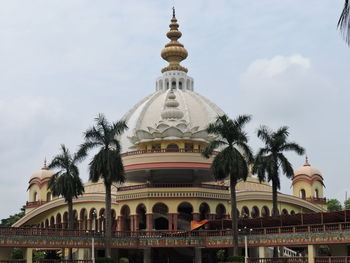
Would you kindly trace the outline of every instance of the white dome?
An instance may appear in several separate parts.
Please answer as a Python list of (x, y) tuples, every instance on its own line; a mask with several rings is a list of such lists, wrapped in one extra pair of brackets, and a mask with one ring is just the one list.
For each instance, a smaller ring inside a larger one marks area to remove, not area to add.
[(130, 151), (136, 143), (160, 140), (188, 139), (207, 142), (211, 138), (205, 131), (209, 123), (213, 122), (217, 117), (225, 113), (213, 103), (197, 93), (187, 89), (170, 89), (166, 90), (159, 90), (147, 97), (137, 104), (122, 117), (126, 121), (129, 128), (120, 138), (123, 152)]

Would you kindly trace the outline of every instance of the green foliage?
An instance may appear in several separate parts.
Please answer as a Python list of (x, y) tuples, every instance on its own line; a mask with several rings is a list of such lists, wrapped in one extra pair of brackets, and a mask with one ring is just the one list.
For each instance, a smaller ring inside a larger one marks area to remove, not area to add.
[(244, 262), (244, 256), (228, 256), (227, 259), (228, 262)]
[(349, 0), (345, 0), (344, 8), (343, 9), (337, 25), (339, 30), (340, 30), (347, 44), (350, 45), (350, 5)]
[(53, 175), (50, 179), (48, 186), (49, 188), (55, 196), (63, 196), (66, 202), (70, 202), (74, 197), (76, 198), (84, 192), (84, 187), (82, 182), (79, 176), (79, 170), (76, 164), (81, 160), (80, 156), (76, 154), (72, 155), (66, 147), (62, 143), (61, 148), (61, 153), (55, 156), (49, 166), (50, 170), (51, 169), (59, 168), (59, 171)]
[(98, 257), (95, 259), (95, 263), (113, 263), (113, 259), (112, 258), (102, 257)]
[(15, 259), (15, 260), (19, 259), (23, 259), (23, 250), (20, 248), (14, 248), (11, 253), (11, 259)]
[(329, 199), (327, 202), (327, 210), (331, 212), (334, 211), (342, 210), (342, 206), (339, 200), (335, 199)]
[(33, 260), (41, 260), (45, 259), (45, 257), (46, 251), (40, 250), (33, 250)]
[(7, 218), (1, 220), (0, 226), (9, 227), (11, 226), (21, 218), (24, 216), (24, 210), (22, 207), (21, 211), (22, 210), (21, 212), (10, 216)]
[(127, 258), (120, 258), (119, 261), (119, 263), (129, 263), (129, 259)]
[(226, 254), (225, 249), (221, 249), (217, 251), (216, 256), (219, 261), (224, 261), (225, 259), (225, 252)]
[(344, 209), (350, 209), (350, 198), (348, 198), (348, 199), (344, 201)]

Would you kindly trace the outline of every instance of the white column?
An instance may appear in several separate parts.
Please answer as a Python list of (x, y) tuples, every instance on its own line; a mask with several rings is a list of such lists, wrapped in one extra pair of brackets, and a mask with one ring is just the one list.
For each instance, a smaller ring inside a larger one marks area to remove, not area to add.
[(315, 263), (316, 250), (315, 245), (308, 245), (308, 263)]
[(151, 248), (145, 248), (143, 251), (143, 263), (151, 263)]
[(259, 255), (259, 258), (266, 258), (266, 248), (264, 247), (259, 247), (258, 251)]
[(195, 261), (193, 262), (197, 263), (201, 263), (202, 261), (202, 253), (201, 248), (199, 248), (195, 247), (194, 250)]
[(26, 248), (24, 251), (24, 259), (26, 259), (26, 263), (32, 263), (33, 261), (33, 249), (31, 248)]

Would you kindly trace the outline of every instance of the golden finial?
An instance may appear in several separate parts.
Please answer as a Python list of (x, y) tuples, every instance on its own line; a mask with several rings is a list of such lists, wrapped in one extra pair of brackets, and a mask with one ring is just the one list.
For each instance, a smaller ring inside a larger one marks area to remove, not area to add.
[(167, 71), (173, 70), (177, 70), (181, 71), (188, 72), (187, 68), (181, 66), (180, 63), (183, 60), (187, 58), (188, 54), (187, 50), (184, 47), (178, 40), (182, 35), (182, 33), (178, 30), (179, 26), (175, 14), (175, 9), (173, 6), (173, 14), (170, 25), (169, 24), (170, 29), (166, 34), (170, 41), (169, 43), (165, 45), (165, 46), (161, 52), (161, 55), (163, 59), (169, 62), (169, 64), (167, 67), (163, 68), (161, 72), (163, 73)]
[(305, 158), (305, 162), (304, 166), (310, 166), (308, 157), (306, 154)]

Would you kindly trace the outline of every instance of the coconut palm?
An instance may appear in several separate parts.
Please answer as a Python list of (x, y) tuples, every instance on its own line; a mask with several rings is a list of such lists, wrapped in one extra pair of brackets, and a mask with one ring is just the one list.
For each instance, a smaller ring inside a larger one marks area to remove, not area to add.
[[(61, 148), (61, 153), (55, 156), (47, 168), (52, 169), (59, 169), (59, 171), (53, 175), (50, 179), (47, 187), (51, 190), (53, 195), (58, 196), (62, 196), (67, 203), (68, 207), (68, 229), (74, 229), (73, 201), (73, 198), (76, 198), (84, 192), (84, 187), (80, 177), (79, 176), (79, 170), (76, 164), (82, 160), (81, 156), (74, 154), (72, 155), (66, 147), (62, 143)], [(69, 259), (72, 259), (72, 251), (70, 248), (69, 253)]]
[(350, 5), (349, 0), (345, 0), (344, 8), (343, 9), (337, 25), (339, 30), (341, 31), (345, 40), (348, 45), (350, 45)]
[[(272, 183), (272, 198), (273, 204), (272, 215), (274, 216), (278, 215), (278, 199), (277, 192), (280, 187), (280, 172), (286, 175), (287, 178), (292, 178), (294, 174), (292, 166), (284, 154), (285, 152), (292, 151), (300, 155), (304, 154), (304, 149), (296, 143), (287, 141), (289, 134), (288, 127), (284, 126), (279, 128), (277, 131), (273, 131), (266, 126), (262, 126), (258, 129), (257, 136), (264, 142), (265, 146), (259, 150), (255, 158), (255, 161), (253, 167), (253, 173), (256, 173), (260, 181), (261, 182), (266, 180)], [(278, 257), (277, 251), (277, 247), (274, 250), (274, 257)]]
[[(238, 234), (237, 221), (238, 217), (237, 212), (236, 190), (236, 185), (239, 180), (246, 180), (248, 173), (248, 164), (253, 160), (252, 152), (247, 143), (248, 141), (247, 134), (243, 129), (246, 123), (250, 121), (251, 117), (246, 115), (239, 116), (233, 120), (229, 119), (226, 115), (218, 116), (215, 122), (209, 124), (207, 128), (208, 133), (217, 137), (208, 144), (203, 153), (204, 157), (208, 158), (213, 155), (214, 159), (211, 165), (213, 175), (216, 180), (222, 180), (228, 178), (230, 179), (231, 203), (233, 249), (234, 256), (238, 254)], [(213, 152), (217, 149), (221, 151), (215, 153)]]
[(111, 187), (113, 183), (121, 183), (125, 181), (125, 176), (123, 164), (121, 156), (121, 145), (117, 138), (117, 136), (121, 135), (127, 128), (125, 121), (120, 121), (113, 123), (109, 123), (103, 114), (99, 114), (97, 118), (95, 118), (96, 125), (89, 129), (84, 133), (85, 141), (80, 147), (79, 154), (83, 156), (87, 155), (88, 151), (97, 147), (100, 149), (89, 164), (89, 178), (92, 182), (96, 182), (100, 179), (103, 180), (105, 187), (105, 204), (106, 218), (105, 239), (106, 257), (111, 257), (111, 238), (112, 232), (111, 225)]

